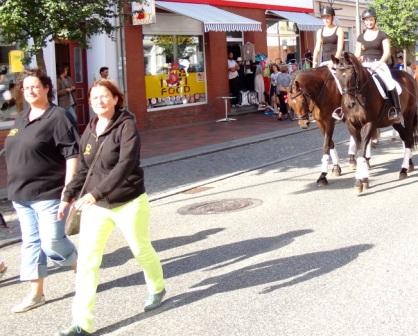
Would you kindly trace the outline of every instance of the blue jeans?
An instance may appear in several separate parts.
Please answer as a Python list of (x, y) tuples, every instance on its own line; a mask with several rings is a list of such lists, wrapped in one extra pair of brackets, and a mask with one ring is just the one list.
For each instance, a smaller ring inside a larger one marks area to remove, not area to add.
[(64, 231), (65, 221), (57, 219), (57, 213), (60, 202), (59, 198), (58, 200), (32, 201), (26, 201), (12, 202), (19, 219), (22, 236), (21, 255), (21, 264), (20, 279), (23, 281), (32, 280), (36, 280), (47, 276), (47, 256), (55, 264), (59, 266), (70, 266), (75, 264), (77, 259), (77, 251), (74, 245), (66, 236)]

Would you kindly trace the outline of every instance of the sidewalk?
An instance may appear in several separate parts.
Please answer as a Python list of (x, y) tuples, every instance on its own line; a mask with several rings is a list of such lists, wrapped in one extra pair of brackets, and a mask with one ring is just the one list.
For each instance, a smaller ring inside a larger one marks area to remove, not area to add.
[[(288, 120), (278, 121), (275, 117), (267, 116), (261, 112), (235, 116), (236, 121), (224, 122), (212, 121), (170, 128), (141, 131), (141, 148), (141, 166), (146, 167), (196, 156), (238, 146), (245, 144), (254, 143), (298, 132), (297, 122)], [(20, 232), (15, 213), (7, 200), (6, 183), (6, 169), (4, 155), (0, 159), (0, 210), (8, 223), (9, 228), (0, 227), (0, 247), (17, 242), (20, 238)]]

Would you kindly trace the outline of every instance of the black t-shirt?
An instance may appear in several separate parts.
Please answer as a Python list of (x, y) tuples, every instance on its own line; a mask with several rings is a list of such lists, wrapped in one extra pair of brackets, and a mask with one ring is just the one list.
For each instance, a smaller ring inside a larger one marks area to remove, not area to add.
[(17, 118), (5, 141), (7, 172), (8, 170), (8, 199), (15, 201), (27, 201), (59, 199), (65, 182), (66, 160), (79, 154), (78, 141), (79, 137), (76, 129), (66, 115), (65, 110), (54, 105), (50, 105), (43, 115), (29, 122), (29, 110), (21, 113)]
[(382, 31), (379, 30), (377, 35), (375, 39), (371, 41), (366, 41), (364, 38), (364, 33), (359, 36), (357, 40), (357, 41), (361, 43), (361, 56), (363, 56), (365, 62), (366, 61), (371, 61), (380, 60), (383, 54), (383, 40), (388, 39), (388, 38), (387, 34)]
[(322, 60), (323, 62), (331, 60), (331, 56), (336, 54), (338, 47), (338, 34), (337, 36), (338, 25), (330, 36), (324, 36), (323, 33), (323, 29), (321, 33), (322, 39)]

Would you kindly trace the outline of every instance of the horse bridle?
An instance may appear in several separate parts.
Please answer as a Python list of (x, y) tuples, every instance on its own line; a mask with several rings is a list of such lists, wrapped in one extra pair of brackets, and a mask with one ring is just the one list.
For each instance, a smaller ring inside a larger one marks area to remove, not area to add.
[(303, 99), (303, 102), (302, 102), (305, 113), (300, 117), (297, 117), (293, 119), (295, 120), (305, 120), (309, 121), (309, 116), (312, 112), (313, 108), (310, 110), (309, 108), (308, 99), (311, 100), (313, 100), (312, 99), (308, 93), (299, 88), (299, 91), (295, 94), (293, 96), (292, 92), (289, 98), (292, 99), (294, 99), (302, 95)]
[[(310, 108), (309, 110), (308, 98), (310, 101), (314, 101), (310, 95), (310, 94), (299, 88), (299, 92), (298, 92), (294, 95), (290, 94), (290, 99), (294, 99), (300, 96), (302, 94), (303, 98), (304, 111), (307, 111), (300, 117), (294, 118), (294, 120), (305, 120), (309, 121), (309, 115), (311, 115), (314, 108), (314, 103), (311, 110)], [(318, 99), (322, 94), (327, 83), (331, 76), (330, 74), (329, 76), (327, 76), (326, 80), (322, 85), (321, 89), (318, 95)], [(293, 87), (293, 83), (292, 82), (291, 87)]]
[[(359, 99), (359, 95), (361, 96), (362, 87), (361, 89), (360, 86), (360, 79), (355, 67), (353, 64), (346, 64), (348, 65), (341, 66), (341, 68), (346, 69), (352, 68), (353, 70), (354, 76), (354, 80), (355, 84), (353, 86), (345, 88), (341, 88), (342, 91), (342, 95), (346, 94), (350, 95), (364, 108), (366, 107), (365, 106), (363, 102)], [(367, 82), (363, 85), (363, 87), (365, 86)]]
[(345, 88), (341, 88), (342, 92), (342, 94), (348, 94), (353, 96), (356, 97), (356, 93), (359, 92), (359, 76), (358, 76), (354, 66), (352, 65), (345, 65), (340, 67), (340, 68), (347, 69), (352, 68), (354, 73), (355, 81), (355, 85)]

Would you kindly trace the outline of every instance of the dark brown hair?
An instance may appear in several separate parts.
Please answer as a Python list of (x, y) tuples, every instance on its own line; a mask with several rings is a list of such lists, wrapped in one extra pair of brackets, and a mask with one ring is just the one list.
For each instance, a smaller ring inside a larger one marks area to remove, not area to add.
[(49, 90), (47, 94), (48, 100), (51, 103), (54, 99), (54, 94), (52, 82), (51, 78), (47, 76), (47, 75), (43, 70), (39, 69), (28, 69), (23, 72), (23, 73), (20, 78), (19, 84), (19, 88), (23, 90), (23, 80), (28, 77), (34, 77), (38, 78), (44, 88), (49, 88)]
[(90, 100), (91, 91), (93, 87), (103, 86), (104, 87), (108, 89), (111, 93), (113, 97), (117, 97), (119, 99), (118, 100), (115, 107), (116, 110), (121, 109), (123, 106), (124, 101), (124, 97), (122, 93), (115, 83), (111, 80), (103, 79), (99, 79), (94, 82), (90, 88), (88, 92), (88, 99)]

